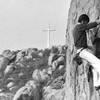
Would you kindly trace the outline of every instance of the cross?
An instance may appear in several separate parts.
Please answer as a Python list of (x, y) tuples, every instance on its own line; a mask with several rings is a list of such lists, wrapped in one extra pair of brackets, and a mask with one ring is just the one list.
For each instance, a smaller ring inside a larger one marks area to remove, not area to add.
[(43, 31), (48, 33), (47, 36), (47, 48), (50, 48), (50, 32), (57, 31), (53, 29), (50, 29), (50, 23), (49, 26), (47, 30), (43, 30)]

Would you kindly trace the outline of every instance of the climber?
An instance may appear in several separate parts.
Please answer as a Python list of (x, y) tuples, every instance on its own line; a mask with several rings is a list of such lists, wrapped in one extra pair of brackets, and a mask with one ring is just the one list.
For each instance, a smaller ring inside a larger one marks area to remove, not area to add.
[[(93, 76), (94, 86), (97, 87), (100, 85), (100, 60), (89, 51), (91, 51), (87, 44), (87, 40), (86, 31), (88, 31), (88, 30), (98, 26), (100, 24), (100, 20), (97, 20), (94, 22), (89, 23), (89, 19), (88, 15), (84, 14), (83, 14), (79, 17), (78, 22), (80, 23), (76, 25), (73, 31), (74, 43), (77, 51), (76, 52), (76, 57), (78, 57), (85, 60), (89, 62), (89, 63), (93, 68), (92, 72), (93, 70)], [(99, 74), (99, 79), (98, 77)]]

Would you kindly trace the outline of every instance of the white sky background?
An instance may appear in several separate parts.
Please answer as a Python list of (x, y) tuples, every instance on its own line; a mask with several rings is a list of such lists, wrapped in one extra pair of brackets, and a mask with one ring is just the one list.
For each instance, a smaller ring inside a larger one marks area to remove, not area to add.
[(41, 30), (44, 30), (48, 28), (48, 24), (52, 25), (51, 26), (51, 29), (56, 29), (56, 31), (55, 32), (51, 32), (51, 39), (50, 44), (53, 45), (60, 45), (65, 44), (65, 39), (67, 20), (67, 16), (70, 0), (0, 0), (0, 51), (7, 49), (16, 49), (31, 48), (35, 48), (33, 47), (40, 48), (46, 48), (47, 44), (47, 33), (46, 33)]

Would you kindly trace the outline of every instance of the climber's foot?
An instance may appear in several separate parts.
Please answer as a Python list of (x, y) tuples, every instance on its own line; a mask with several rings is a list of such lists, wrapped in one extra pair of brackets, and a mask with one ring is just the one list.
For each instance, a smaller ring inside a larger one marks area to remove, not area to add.
[(100, 88), (100, 84), (99, 86), (95, 86), (96, 91), (98, 91)]

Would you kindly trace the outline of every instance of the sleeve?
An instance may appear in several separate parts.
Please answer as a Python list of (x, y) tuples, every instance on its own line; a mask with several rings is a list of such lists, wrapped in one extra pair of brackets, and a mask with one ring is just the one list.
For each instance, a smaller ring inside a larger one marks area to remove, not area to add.
[(97, 26), (98, 24), (96, 22), (92, 22), (88, 24), (80, 24), (78, 27), (79, 30), (82, 31), (88, 30), (93, 28)]
[(96, 22), (92, 22), (92, 23), (87, 24), (87, 30), (95, 27), (98, 25)]

